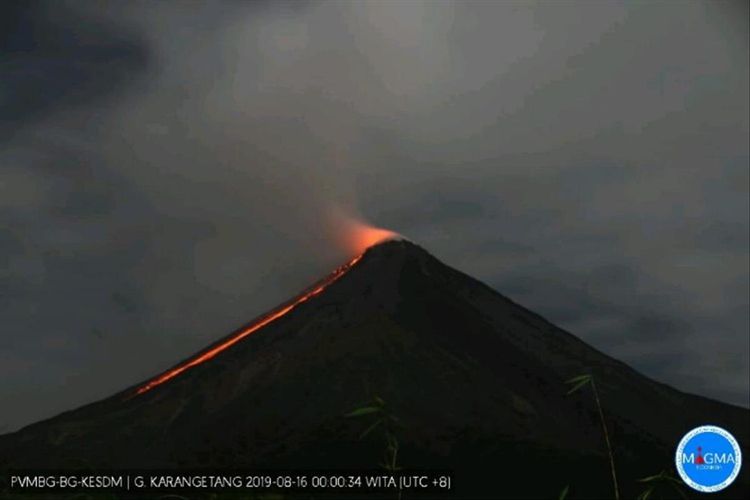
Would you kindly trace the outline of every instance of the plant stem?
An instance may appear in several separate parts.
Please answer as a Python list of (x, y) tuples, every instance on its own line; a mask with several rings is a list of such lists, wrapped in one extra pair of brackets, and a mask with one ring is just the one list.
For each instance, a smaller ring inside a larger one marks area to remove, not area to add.
[(602, 427), (609, 457), (612, 478), (614, 489), (615, 499), (619, 500), (619, 490), (616, 473), (614, 462), (613, 454), (608, 431), (605, 421), (603, 411), (593, 377), (591, 379), (591, 384)]

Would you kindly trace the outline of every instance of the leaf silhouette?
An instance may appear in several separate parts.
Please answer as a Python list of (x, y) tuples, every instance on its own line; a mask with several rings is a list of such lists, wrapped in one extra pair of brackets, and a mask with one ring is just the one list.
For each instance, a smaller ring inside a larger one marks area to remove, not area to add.
[(360, 434), (359, 439), (363, 439), (365, 437), (373, 430), (379, 425), (382, 423), (382, 420), (377, 420), (372, 424), (364, 431)]
[(652, 486), (646, 490), (641, 493), (637, 498), (637, 500), (648, 500), (650, 497), (654, 489), (654, 487)]
[(569, 485), (566, 485), (561, 492), (558, 498), (558, 500), (566, 500), (568, 496), (569, 492)]
[(566, 383), (574, 386), (566, 393), (569, 395), (575, 392), (585, 385), (589, 384), (592, 380), (592, 376), (587, 374), (583, 374), (585, 375), (580, 375), (572, 378), (566, 381)]
[(566, 381), (567, 384), (570, 384), (579, 382), (583, 380), (588, 381), (591, 379), (591, 375), (587, 374), (582, 374), (584, 375), (579, 375), (572, 378)]
[(569, 395), (577, 391), (584, 386), (588, 384), (589, 380), (584, 380), (577, 382), (565, 395)]
[(364, 407), (356, 409), (349, 413), (344, 416), (350, 418), (381, 412), (381, 409), (377, 407), (368, 406), (370, 407)]

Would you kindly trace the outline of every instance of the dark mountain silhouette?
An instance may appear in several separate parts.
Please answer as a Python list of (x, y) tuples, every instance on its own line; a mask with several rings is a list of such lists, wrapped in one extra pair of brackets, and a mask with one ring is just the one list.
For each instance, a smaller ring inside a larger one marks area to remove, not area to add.
[[(370, 248), (359, 261), (326, 288), (226, 350), (135, 396), (138, 385), (111, 397), (0, 437), (0, 458), (3, 467), (71, 467), (83, 463), (102, 468), (180, 467), (283, 468), (377, 468), (383, 453), (383, 439), (374, 432), (360, 440), (365, 423), (343, 415), (378, 395), (403, 425), (398, 429), (400, 465), (407, 468), (441, 468), (455, 471), (455, 498), (556, 497), (569, 484), (571, 497), (612, 498), (609, 463), (595, 405), (588, 388), (568, 396), (565, 380), (587, 372), (595, 377), (611, 438), (623, 498), (634, 498), (643, 488), (635, 479), (673, 469), (673, 452), (683, 434), (697, 425), (714, 424), (730, 430), (744, 447), (750, 440), (749, 410), (681, 392), (652, 380), (604, 354), (472, 278), (445, 265), (419, 247), (407, 241), (390, 241)], [(746, 466), (736, 482), (716, 497), (748, 497), (748, 475)]]

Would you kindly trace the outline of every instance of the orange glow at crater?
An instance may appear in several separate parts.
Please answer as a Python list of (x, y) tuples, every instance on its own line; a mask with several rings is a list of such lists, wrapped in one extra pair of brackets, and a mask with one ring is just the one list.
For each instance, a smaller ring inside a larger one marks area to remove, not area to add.
[(371, 226), (365, 223), (350, 218), (346, 218), (341, 225), (342, 232), (340, 239), (344, 247), (351, 253), (360, 254), (370, 247), (388, 240), (399, 238), (399, 234), (392, 231)]

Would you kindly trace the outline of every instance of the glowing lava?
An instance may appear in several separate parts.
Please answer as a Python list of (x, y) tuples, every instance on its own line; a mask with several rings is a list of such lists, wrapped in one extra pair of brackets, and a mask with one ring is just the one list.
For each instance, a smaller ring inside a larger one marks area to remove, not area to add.
[(368, 248), (384, 241), (401, 237), (398, 233), (388, 230), (371, 226), (352, 218), (346, 218), (339, 222), (343, 230), (339, 238), (344, 246), (348, 250), (353, 253), (359, 254), (363, 252)]
[[(304, 302), (319, 294), (347, 272), (362, 258), (362, 253), (352, 260), (336, 269), (329, 275), (295, 298), (241, 329), (191, 358), (162, 373), (139, 387), (133, 395), (134, 396), (144, 393), (174, 378), (189, 369), (213, 358), (223, 351), (260, 329), (288, 313)], [(383, 240), (370, 235), (363, 234), (357, 241), (362, 242), (371, 241), (375, 243)]]

